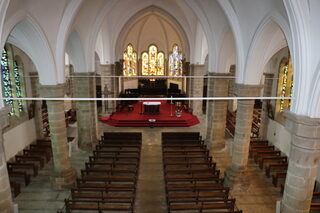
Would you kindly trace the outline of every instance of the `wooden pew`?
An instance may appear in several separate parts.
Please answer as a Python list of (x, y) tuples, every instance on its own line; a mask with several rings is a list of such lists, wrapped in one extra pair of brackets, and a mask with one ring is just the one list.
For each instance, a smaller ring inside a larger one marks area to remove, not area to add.
[(287, 163), (287, 157), (285, 156), (268, 156), (264, 157), (261, 157), (259, 161), (259, 168), (262, 169), (263, 169), (264, 163), (268, 162), (269, 163)]
[(279, 172), (276, 172), (276, 173), (272, 175), (272, 182), (275, 187), (277, 187), (277, 186), (279, 179), (285, 179), (286, 177), (287, 171), (283, 171)]
[(66, 212), (69, 213), (73, 210), (89, 210), (102, 212), (103, 211), (122, 211), (131, 212), (133, 213), (133, 206), (134, 208), (133, 202), (124, 201), (120, 202), (113, 202), (101, 200), (71, 200), (65, 199)]
[(15, 157), (17, 162), (38, 162), (41, 169), (44, 167), (44, 159), (40, 157), (30, 156), (26, 156), (16, 155)]
[(33, 176), (37, 176), (38, 174), (38, 166), (32, 163), (27, 163), (18, 162), (14, 163), (7, 163), (8, 170), (14, 171), (12, 170), (17, 169), (25, 169), (23, 170), (27, 169), (28, 171), (28, 169), (33, 171)]
[(21, 193), (20, 184), (15, 182), (16, 181), (10, 181), (10, 186), (13, 193), (13, 196), (16, 197)]
[(267, 177), (270, 177), (270, 173), (275, 171), (282, 170), (287, 170), (288, 166), (288, 163), (278, 163), (276, 164), (271, 164), (267, 166), (266, 167), (265, 172)]
[(23, 152), (24, 156), (38, 156), (43, 157), (45, 158), (47, 162), (49, 162), (51, 157), (49, 153), (43, 150), (39, 150), (31, 149), (33, 150), (24, 149)]
[(281, 151), (271, 150), (258, 150), (260, 151), (256, 151), (255, 155), (253, 156), (254, 158), (254, 160), (257, 164), (259, 160), (259, 159), (264, 157), (273, 156), (279, 156), (281, 155)]
[(9, 170), (8, 173), (10, 179), (13, 178), (22, 178), (24, 180), (25, 186), (29, 185), (30, 181), (30, 175), (28, 175), (25, 171), (21, 172), (21, 171), (14, 172)]
[(134, 202), (135, 198), (134, 192), (132, 191), (119, 191), (115, 192), (113, 191), (109, 191), (106, 189), (88, 189), (74, 188), (72, 189), (71, 190), (71, 196), (73, 200), (78, 199), (87, 199), (106, 200), (112, 200), (114, 201), (119, 200), (123, 201)]

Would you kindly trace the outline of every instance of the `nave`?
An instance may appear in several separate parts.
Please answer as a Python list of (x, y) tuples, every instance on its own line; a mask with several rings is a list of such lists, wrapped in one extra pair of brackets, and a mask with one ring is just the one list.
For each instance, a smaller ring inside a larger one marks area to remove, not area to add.
[[(126, 132), (142, 132), (142, 141), (139, 174), (137, 183), (136, 200), (134, 208), (134, 212), (144, 213), (145, 212), (167, 212), (167, 206), (166, 202), (162, 155), (161, 132), (183, 132), (182, 128), (141, 128), (137, 129), (131, 128), (118, 128), (102, 125), (100, 127), (102, 131), (115, 132), (121, 131)], [(275, 201), (281, 199), (281, 195), (278, 189), (273, 186), (271, 182), (253, 161), (250, 160), (248, 168), (250, 183), (249, 189), (238, 189), (230, 192), (231, 196), (235, 198), (237, 207), (245, 212), (260, 212), (271, 213), (275, 212)], [(22, 192), (15, 200), (19, 206), (19, 212), (56, 212), (64, 207), (64, 199), (70, 197), (70, 190), (56, 191), (51, 189), (49, 179), (52, 162), (51, 160), (40, 173), (38, 177), (34, 178), (31, 182), (29, 186), (22, 188)], [(230, 150), (227, 148), (222, 151), (213, 155), (218, 169), (220, 169), (220, 175), (224, 173), (223, 171), (231, 165), (231, 158), (229, 154)], [(88, 161), (88, 157), (91, 153), (78, 150), (74, 150), (72, 154), (71, 161), (72, 165), (77, 169), (79, 175), (81, 169), (84, 169), (84, 162)], [(190, 127), (190, 132), (197, 131), (201, 129), (200, 125), (194, 127)], [(228, 148), (232, 139), (227, 139), (227, 146)], [(83, 212), (91, 212), (89, 211), (80, 211)], [(47, 210), (43, 210), (44, 206)]]

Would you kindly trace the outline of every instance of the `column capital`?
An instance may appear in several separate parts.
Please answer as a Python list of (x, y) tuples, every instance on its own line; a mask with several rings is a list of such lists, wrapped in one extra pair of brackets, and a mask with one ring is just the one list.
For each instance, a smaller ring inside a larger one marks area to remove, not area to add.
[(263, 75), (267, 78), (273, 78), (274, 77), (274, 73), (263, 73)]
[(227, 73), (220, 73), (214, 72), (210, 72), (209, 71), (208, 76), (217, 76), (217, 77), (221, 76), (225, 77), (229, 76), (233, 76), (236, 74), (234, 73), (229, 72)]
[(320, 118), (312, 118), (307, 116), (295, 114), (295, 113), (288, 111), (290, 110), (284, 110), (284, 115), (286, 118), (285, 126), (291, 133), (298, 136), (312, 138), (316, 138), (320, 139)]
[(235, 87), (235, 95), (239, 97), (259, 97), (261, 93), (261, 89), (263, 88), (263, 85), (255, 85), (237, 84), (236, 82)]
[(74, 72), (71, 77), (73, 76), (80, 77), (95, 76), (96, 76), (96, 72)]
[(6, 106), (0, 109), (0, 128), (2, 129), (8, 126), (9, 124), (9, 119), (8, 114), (11, 110), (11, 106)]
[(29, 76), (36, 77), (38, 77), (39, 76), (38, 72), (29, 72)]
[(60, 84), (56, 85), (40, 85), (39, 88), (40, 96), (46, 98), (57, 98), (64, 97), (64, 96), (66, 93), (66, 84)]

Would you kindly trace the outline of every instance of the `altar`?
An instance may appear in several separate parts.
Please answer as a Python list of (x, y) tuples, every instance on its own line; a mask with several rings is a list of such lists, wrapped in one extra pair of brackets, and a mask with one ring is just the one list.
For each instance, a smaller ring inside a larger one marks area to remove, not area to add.
[(160, 114), (160, 108), (161, 102), (143, 102), (144, 108), (144, 114)]

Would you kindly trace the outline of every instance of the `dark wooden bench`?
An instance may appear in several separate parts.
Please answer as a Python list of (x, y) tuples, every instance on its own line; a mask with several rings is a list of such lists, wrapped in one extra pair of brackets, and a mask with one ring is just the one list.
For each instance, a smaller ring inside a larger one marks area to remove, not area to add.
[(77, 187), (79, 188), (96, 189), (100, 190), (102, 189), (110, 191), (135, 191), (136, 187), (136, 184), (134, 183), (120, 183), (120, 184), (104, 182), (99, 182), (91, 181), (87, 179), (83, 179), (79, 178), (77, 180)]
[(76, 188), (72, 189), (71, 190), (71, 195), (72, 199), (89, 199), (116, 200), (123, 200), (131, 202), (134, 202), (135, 198), (133, 191), (125, 191), (121, 192), (117, 191), (118, 192), (110, 191), (109, 191), (105, 189), (83, 189), (79, 188), (75, 189)]
[(71, 200), (65, 199), (66, 212), (69, 213), (73, 210), (89, 210), (102, 212), (103, 211), (122, 211), (131, 212), (133, 213), (133, 202), (124, 201), (114, 202), (99, 200)]
[(44, 150), (37, 150), (33, 149), (29, 150), (28, 149), (24, 149), (23, 152), (24, 156), (38, 156), (43, 157), (45, 158), (47, 162), (49, 162), (51, 157), (49, 153)]
[(263, 169), (264, 163), (268, 162), (269, 163), (287, 163), (287, 157), (285, 156), (264, 156), (266, 157), (261, 157), (261, 159), (259, 161), (259, 168), (262, 169)]
[(259, 159), (264, 157), (273, 156), (279, 156), (281, 155), (281, 151), (271, 150), (260, 150), (256, 152), (255, 152), (254, 156), (253, 154), (254, 160), (257, 164), (258, 163)]
[(266, 166), (265, 173), (266, 171), (266, 176), (269, 177), (270, 177), (270, 173), (275, 172), (273, 171), (283, 170), (287, 170), (288, 166), (288, 163), (280, 163), (276, 164), (268, 164), (270, 165)]
[(14, 163), (7, 163), (8, 170), (14, 171), (12, 170), (15, 169), (29, 169), (33, 171), (33, 176), (37, 176), (38, 174), (38, 166), (32, 163), (27, 163), (18, 162)]
[(218, 181), (220, 180), (219, 175), (216, 175), (208, 173), (206, 174), (188, 174), (170, 175), (165, 175), (165, 181), (166, 183), (171, 182), (186, 182), (203, 181)]
[(21, 193), (21, 189), (19, 188), (21, 188), (19, 183), (17, 183), (14, 181), (10, 181), (10, 186), (13, 193), (13, 196), (16, 197)]
[(133, 174), (132, 176), (128, 176), (110, 175), (96, 175), (86, 174), (82, 174), (82, 178), (81, 179), (86, 181), (99, 182), (106, 182), (104, 183), (113, 182), (130, 182), (135, 183), (137, 178)]
[(221, 183), (223, 183), (223, 179), (220, 179), (220, 182), (216, 183), (201, 183), (197, 181), (193, 183), (168, 183), (166, 186), (167, 191), (201, 191), (199, 190), (206, 191), (223, 191), (228, 190), (229, 192), (229, 188), (228, 187), (224, 187)]
[(249, 157), (252, 158), (255, 152), (260, 151), (267, 150), (265, 151), (269, 150), (271, 151), (275, 150), (275, 148), (272, 144), (272, 146), (268, 146), (262, 145), (260, 146), (256, 146), (250, 147), (249, 152)]
[(8, 173), (10, 179), (13, 178), (22, 178), (24, 180), (25, 186), (29, 185), (30, 181), (30, 175), (29, 175), (24, 171), (20, 171), (14, 172), (9, 170)]
[(170, 204), (168, 207), (170, 212), (175, 211), (182, 211), (193, 210), (197, 210), (200, 212), (202, 212), (206, 210), (225, 210), (233, 212), (234, 211), (235, 199), (230, 199), (226, 200), (220, 200), (216, 202), (213, 201), (209, 202), (189, 202), (180, 204), (176, 203)]
[(119, 161), (121, 160), (115, 160), (112, 158), (102, 158), (94, 156), (90, 156), (88, 164), (93, 165), (101, 165), (113, 167), (122, 166), (129, 166), (138, 167), (139, 162), (138, 161), (138, 160), (131, 161), (129, 160), (125, 160)]
[(86, 168), (85, 170), (81, 170), (81, 174), (94, 174), (111, 175), (115, 175), (120, 174), (128, 176), (137, 176), (137, 171), (136, 169), (128, 168), (130, 169), (120, 168), (109, 168), (111, 169), (100, 167), (96, 167), (94, 168)]
[(26, 156), (16, 155), (15, 158), (17, 162), (38, 162), (41, 169), (44, 167), (44, 159), (41, 157), (30, 156)]
[(285, 179), (286, 177), (287, 171), (283, 171), (281, 172), (276, 172), (276, 173), (272, 175), (272, 182), (275, 187), (277, 187), (279, 179)]

